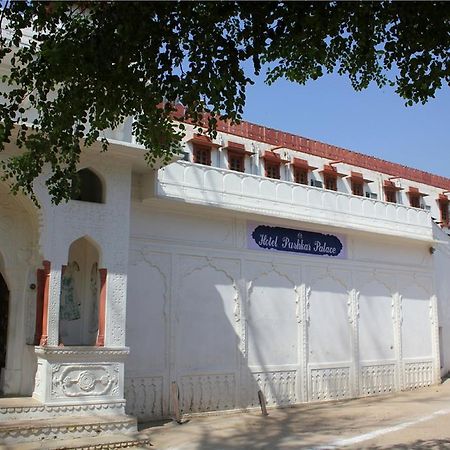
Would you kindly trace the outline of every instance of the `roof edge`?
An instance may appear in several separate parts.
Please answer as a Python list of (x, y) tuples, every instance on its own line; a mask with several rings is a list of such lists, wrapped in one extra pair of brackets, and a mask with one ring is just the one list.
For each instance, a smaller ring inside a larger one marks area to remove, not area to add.
[[(340, 160), (344, 163), (374, 171), (447, 190), (450, 190), (450, 178), (448, 178), (404, 165), (354, 151), (283, 131), (246, 121), (242, 121), (238, 124), (230, 124), (229, 122), (218, 120), (216, 127), (217, 131), (256, 141), (297, 151), (315, 156), (321, 157), (332, 160)], [(182, 105), (177, 105), (176, 115), (184, 116), (184, 109)]]

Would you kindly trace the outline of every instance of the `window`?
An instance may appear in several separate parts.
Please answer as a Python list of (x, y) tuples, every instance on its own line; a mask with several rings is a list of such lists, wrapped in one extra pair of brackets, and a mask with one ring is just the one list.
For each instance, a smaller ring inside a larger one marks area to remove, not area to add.
[(352, 183), (352, 193), (353, 195), (362, 196), (364, 195), (363, 190), (363, 183), (353, 180)]
[(442, 198), (439, 201), (439, 205), (441, 217), (441, 221), (443, 226), (448, 227), (449, 223), (449, 209), (448, 207), (449, 203), (448, 199)]
[(384, 183), (384, 187), (385, 201), (388, 202), (393, 203), (397, 203), (397, 191), (399, 191), (403, 189), (399, 187), (392, 181), (390, 180), (385, 180)]
[(246, 171), (245, 170), (245, 154), (234, 152), (228, 151), (228, 159), (229, 169), (232, 170), (242, 172)]
[(265, 171), (265, 176), (269, 178), (280, 179), (280, 168), (281, 162), (285, 161), (281, 159), (279, 154), (274, 153), (270, 151), (266, 151), (262, 157), (264, 161)]
[(270, 178), (276, 179), (280, 179), (280, 165), (272, 162), (267, 161), (266, 160), (265, 165), (266, 176)]
[[(322, 174), (323, 180), (324, 188), (328, 190), (337, 191), (337, 185), (338, 177), (346, 176), (342, 173), (339, 173), (336, 168), (332, 166), (332, 163), (328, 164), (324, 164), (323, 169), (319, 172)], [(340, 161), (336, 161), (333, 163), (337, 163)]]
[(293, 176), (294, 182), (299, 184), (308, 185), (309, 173), (318, 168), (316, 167), (310, 166), (307, 160), (302, 159), (294, 157), (291, 162), (293, 169)]
[(410, 193), (409, 198), (411, 207), (420, 208), (420, 195), (415, 195)]
[(422, 201), (422, 197), (424, 197), (428, 195), (420, 192), (418, 188), (410, 186), (408, 191), (407, 194), (409, 198), (409, 202), (411, 207), (420, 208), (424, 208), (425, 206), (423, 202)]
[(211, 149), (210, 147), (194, 145), (193, 152), (194, 159), (194, 163), (196, 163), (210, 166), (211, 164)]
[(273, 178), (274, 178), (278, 180), (280, 179), (280, 166), (279, 164), (268, 161), (267, 160), (265, 164), (266, 168), (266, 177)]
[(448, 224), (448, 204), (441, 204), (441, 220), (444, 224)]
[(396, 203), (397, 201), (396, 191), (394, 190), (385, 190), (385, 198), (387, 202)]
[(71, 199), (86, 202), (103, 203), (103, 187), (100, 178), (91, 170), (86, 168), (78, 171), (72, 182), (72, 186)]
[(308, 172), (307, 170), (296, 167), (294, 167), (294, 179), (295, 183), (297, 183), (307, 185), (308, 183)]
[(324, 179), (325, 189), (336, 191), (337, 191), (337, 178), (335, 177), (337, 176), (324, 174)]
[(356, 196), (364, 196), (364, 195), (369, 198), (371, 198), (370, 192), (369, 194), (364, 192), (364, 188), (366, 184), (366, 183), (370, 183), (373, 181), (364, 177), (362, 173), (353, 171), (351, 171), (351, 173), (349, 177), (350, 181), (350, 186), (352, 194)]

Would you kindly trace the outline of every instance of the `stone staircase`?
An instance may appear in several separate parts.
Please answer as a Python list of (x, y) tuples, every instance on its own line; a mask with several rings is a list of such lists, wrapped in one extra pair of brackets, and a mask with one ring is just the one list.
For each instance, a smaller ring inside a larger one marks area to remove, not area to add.
[(32, 398), (0, 398), (0, 449), (8, 450), (55, 449), (105, 449), (128, 448), (150, 448), (151, 444), (149, 438), (146, 434), (137, 432), (137, 423), (136, 418), (120, 413), (114, 413), (102, 411), (101, 404), (84, 405), (81, 411), (78, 406), (62, 406), (44, 405)]

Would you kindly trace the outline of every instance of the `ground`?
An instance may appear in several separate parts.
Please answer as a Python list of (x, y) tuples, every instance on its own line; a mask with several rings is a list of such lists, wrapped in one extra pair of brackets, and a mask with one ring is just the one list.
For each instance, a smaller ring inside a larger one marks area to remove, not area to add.
[(409, 392), (346, 401), (306, 404), (290, 408), (278, 409), (269, 409), (269, 415), (264, 417), (257, 411), (186, 418), (182, 425), (172, 422), (161, 424), (144, 424), (141, 428), (144, 433), (150, 435), (154, 449), (187, 450), (294, 449), (303, 448), (318, 450), (342, 448), (387, 449), (450, 449), (450, 380), (441, 385)]

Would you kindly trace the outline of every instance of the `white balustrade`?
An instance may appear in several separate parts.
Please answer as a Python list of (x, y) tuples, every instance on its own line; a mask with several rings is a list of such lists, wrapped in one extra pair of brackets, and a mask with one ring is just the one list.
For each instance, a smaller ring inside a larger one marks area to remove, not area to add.
[(156, 193), (158, 197), (179, 199), (183, 201), (240, 211), (327, 225), (429, 241), (432, 240), (431, 216), (428, 211), (416, 208), (314, 187), (213, 167), (178, 161), (159, 170), (156, 182)]

